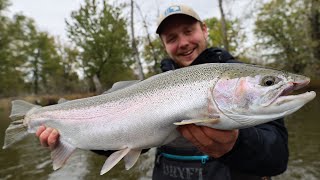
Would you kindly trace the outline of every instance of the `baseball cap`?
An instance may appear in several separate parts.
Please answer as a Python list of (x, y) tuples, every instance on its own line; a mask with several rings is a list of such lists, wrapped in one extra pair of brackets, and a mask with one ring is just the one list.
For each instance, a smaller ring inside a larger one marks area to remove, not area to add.
[(159, 17), (157, 22), (157, 26), (156, 33), (159, 34), (161, 24), (162, 24), (164, 20), (168, 18), (170, 16), (176, 14), (182, 14), (190, 16), (194, 18), (199, 21), (201, 21), (200, 17), (199, 16), (192, 8), (185, 5), (177, 4), (173, 5), (172, 5), (165, 9), (163, 13), (161, 13)]

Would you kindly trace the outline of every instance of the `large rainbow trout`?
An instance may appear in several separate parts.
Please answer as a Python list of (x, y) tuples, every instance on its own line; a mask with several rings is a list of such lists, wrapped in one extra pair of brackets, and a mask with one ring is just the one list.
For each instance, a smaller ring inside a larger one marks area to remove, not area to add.
[(297, 95), (287, 95), (292, 91), (303, 87), (309, 83), (310, 79), (306, 77), (281, 71), (245, 64), (205, 64), (184, 68), (160, 74), (134, 84), (129, 82), (116, 83), (113, 88), (104, 94), (92, 97), (64, 102), (56, 105), (41, 107), (19, 100), (12, 101), (12, 111), (10, 117), (13, 121), (6, 131), (4, 149), (21, 139), (29, 133), (34, 133), (41, 124), (58, 130), (60, 134), (60, 143), (51, 153), (54, 169), (60, 168), (76, 148), (91, 150), (116, 150), (113, 154), (109, 156), (102, 168), (101, 174), (106, 173), (123, 158), (127, 169), (131, 168), (137, 160), (142, 149), (161, 146), (170, 142), (179, 136), (176, 126), (187, 124), (195, 124), (219, 129), (228, 130), (250, 127), (277, 119), (293, 113), (315, 97), (316, 93), (312, 91)]

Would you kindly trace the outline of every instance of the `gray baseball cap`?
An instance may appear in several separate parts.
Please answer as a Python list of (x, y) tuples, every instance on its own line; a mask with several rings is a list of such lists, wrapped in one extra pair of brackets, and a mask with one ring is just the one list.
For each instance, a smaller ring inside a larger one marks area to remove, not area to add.
[(199, 21), (201, 21), (200, 17), (199, 16), (192, 8), (185, 5), (177, 4), (173, 5), (172, 5), (165, 9), (160, 15), (157, 22), (157, 26), (156, 33), (159, 34), (160, 28), (159, 28), (165, 19), (172, 15), (177, 14), (182, 14), (190, 16), (194, 18)]

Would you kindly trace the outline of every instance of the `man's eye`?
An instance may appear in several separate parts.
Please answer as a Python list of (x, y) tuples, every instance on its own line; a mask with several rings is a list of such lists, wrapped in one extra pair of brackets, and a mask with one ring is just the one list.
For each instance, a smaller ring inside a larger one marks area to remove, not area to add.
[(168, 41), (166, 42), (170, 43), (174, 42), (176, 38), (170, 38), (166, 40)]
[(192, 30), (186, 30), (185, 33), (186, 34), (188, 35), (192, 33)]

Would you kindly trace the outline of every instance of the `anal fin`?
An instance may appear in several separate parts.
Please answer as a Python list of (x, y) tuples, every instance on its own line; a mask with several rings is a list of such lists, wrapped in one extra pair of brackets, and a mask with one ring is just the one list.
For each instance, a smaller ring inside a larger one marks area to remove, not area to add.
[(128, 154), (124, 157), (125, 165), (126, 170), (129, 170), (137, 161), (141, 153), (141, 150), (137, 150), (131, 149), (133, 150), (130, 150)]
[(109, 171), (112, 168), (125, 156), (128, 154), (131, 149), (127, 148), (120, 150), (113, 153), (108, 157), (103, 166), (101, 170), (100, 175), (102, 175)]
[(56, 170), (63, 166), (63, 165), (71, 155), (74, 151), (76, 148), (68, 143), (62, 140), (60, 140), (60, 141), (57, 146), (57, 147), (53, 149), (51, 153), (51, 157), (53, 162), (53, 169)]
[(219, 122), (219, 119), (215, 118), (208, 118), (206, 119), (196, 119), (184, 120), (180, 122), (176, 122), (172, 124), (176, 125), (180, 125), (195, 124), (199, 123), (210, 124), (215, 124)]

